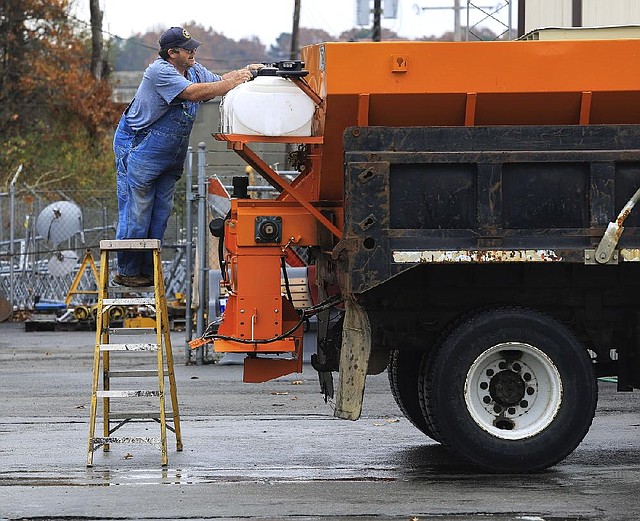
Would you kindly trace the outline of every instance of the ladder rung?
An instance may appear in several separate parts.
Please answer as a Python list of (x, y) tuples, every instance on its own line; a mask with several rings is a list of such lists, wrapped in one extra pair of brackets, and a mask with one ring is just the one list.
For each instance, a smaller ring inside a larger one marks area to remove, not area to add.
[(160, 249), (161, 245), (161, 241), (157, 239), (126, 239), (122, 240), (100, 240), (100, 250), (110, 250), (114, 251), (123, 250), (147, 250)]
[(135, 327), (129, 328), (107, 328), (107, 333), (115, 335), (132, 335), (153, 334), (157, 333), (155, 328)]
[(95, 395), (99, 398), (116, 398), (139, 397), (156, 397), (160, 396), (160, 392), (156, 390), (107, 390), (103, 391), (97, 391)]
[(158, 351), (159, 347), (157, 343), (127, 343), (123, 344), (100, 344), (100, 351)]
[[(108, 376), (116, 378), (119, 377), (129, 378), (144, 377), (158, 377), (158, 370), (108, 370)], [(168, 371), (163, 371), (164, 376), (168, 376)]]
[(135, 444), (146, 443), (154, 444), (156, 445), (161, 443), (160, 438), (156, 437), (94, 437), (93, 442), (94, 446), (98, 445), (121, 443)]
[(155, 288), (153, 285), (142, 287), (138, 287), (122, 286), (116, 285), (114, 286), (110, 286), (106, 289), (108, 293), (149, 293), (154, 292)]
[(106, 306), (117, 305), (122, 305), (126, 306), (131, 305), (155, 305), (155, 298), (142, 298), (131, 297), (127, 298), (104, 299), (102, 300), (103, 308)]
[[(160, 419), (160, 411), (124, 411), (122, 412), (109, 412), (109, 420), (141, 419)], [(165, 412), (166, 421), (173, 421), (173, 416), (171, 412)]]

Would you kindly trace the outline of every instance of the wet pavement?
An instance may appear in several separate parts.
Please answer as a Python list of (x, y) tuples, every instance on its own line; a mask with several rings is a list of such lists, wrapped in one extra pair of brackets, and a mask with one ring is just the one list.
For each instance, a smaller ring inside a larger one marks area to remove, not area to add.
[[(615, 384), (601, 382), (599, 408), (589, 435), (570, 457), (551, 469), (535, 475), (488, 475), (471, 468), (425, 437), (402, 417), (389, 391), (386, 374), (368, 378), (363, 418), (355, 423), (333, 418), (331, 404), (324, 404), (313, 369), (306, 364), (302, 375), (293, 375), (262, 384), (243, 384), (240, 365), (184, 365), (184, 333), (172, 333), (184, 451), (175, 452), (175, 438), (169, 433), (169, 466), (161, 468), (159, 450), (150, 445), (113, 445), (110, 453), (96, 452), (92, 469), (85, 467), (94, 334), (90, 332), (25, 332), (22, 323), (0, 325), (0, 520), (17, 519), (413, 519), (489, 521), (640, 520), (640, 393), (615, 393)], [(158, 436), (158, 424), (146, 422), (125, 426), (126, 435)]]

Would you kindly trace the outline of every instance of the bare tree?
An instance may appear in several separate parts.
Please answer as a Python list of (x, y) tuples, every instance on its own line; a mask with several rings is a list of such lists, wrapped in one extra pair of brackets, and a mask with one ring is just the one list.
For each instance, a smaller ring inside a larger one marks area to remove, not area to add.
[(101, 79), (103, 67), (103, 46), (102, 27), (103, 13), (100, 9), (99, 0), (90, 0), (90, 17), (92, 40), (91, 71), (92, 76), (98, 81)]

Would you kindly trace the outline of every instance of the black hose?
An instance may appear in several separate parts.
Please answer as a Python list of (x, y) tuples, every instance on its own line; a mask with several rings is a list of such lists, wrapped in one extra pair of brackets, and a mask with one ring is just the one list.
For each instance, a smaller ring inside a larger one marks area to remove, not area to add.
[(219, 238), (218, 245), (218, 254), (222, 280), (224, 283), (228, 283), (227, 276), (226, 264), (224, 256), (224, 234)]
[(206, 339), (219, 339), (232, 341), (244, 344), (266, 344), (280, 340), (289, 336), (302, 325), (307, 318), (338, 304), (343, 300), (341, 296), (333, 296), (314, 306), (301, 310), (300, 319), (292, 328), (280, 335), (269, 339), (251, 339), (239, 338), (216, 334), (211, 331), (215, 325), (219, 325), (219, 322), (212, 322), (204, 333), (201, 338)]
[(285, 287), (287, 295), (289, 301), (292, 305), (293, 307), (293, 301), (291, 293), (290, 288), (287, 271), (286, 268), (286, 263), (284, 257), (281, 257), (281, 267), (285, 284)]

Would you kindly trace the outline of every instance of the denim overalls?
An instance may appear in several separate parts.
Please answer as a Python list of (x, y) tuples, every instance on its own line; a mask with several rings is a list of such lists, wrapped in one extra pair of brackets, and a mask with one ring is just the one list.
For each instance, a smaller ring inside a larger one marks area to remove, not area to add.
[[(190, 134), (197, 109), (197, 103), (180, 100), (170, 105), (166, 113), (147, 128), (137, 132), (132, 130), (126, 122), (126, 110), (120, 121), (114, 137), (114, 150), (116, 158), (117, 182), (117, 193), (119, 209), (119, 220), (115, 239), (135, 239), (149, 238), (162, 240), (173, 206), (173, 198), (176, 182), (182, 175)], [(117, 254), (120, 275), (133, 276), (140, 274), (153, 275), (152, 252), (122, 251)]]

